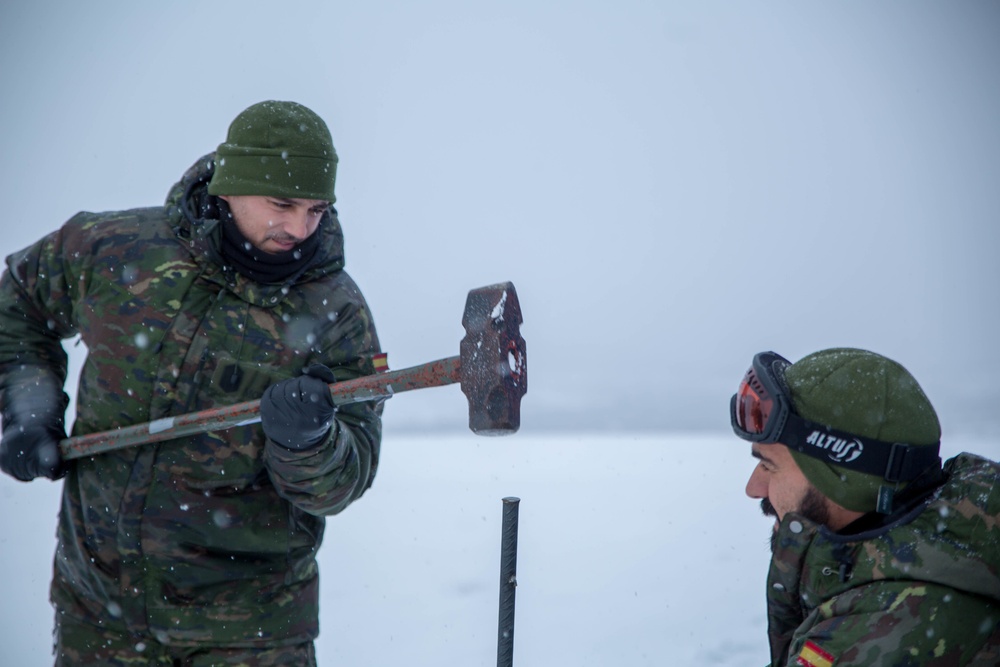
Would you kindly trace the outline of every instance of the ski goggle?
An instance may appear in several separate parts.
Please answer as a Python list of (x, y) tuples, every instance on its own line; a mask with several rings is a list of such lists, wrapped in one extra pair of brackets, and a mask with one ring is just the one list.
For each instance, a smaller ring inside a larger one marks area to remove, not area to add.
[(731, 421), (734, 432), (743, 439), (762, 444), (783, 444), (794, 450), (829, 463), (860, 472), (877, 475), (890, 482), (911, 481), (930, 466), (940, 466), (939, 445), (915, 446), (904, 443), (882, 441), (860, 436), (802, 418), (794, 411), (784, 373), (791, 362), (773, 352), (758, 353), (731, 400)]
[(765, 444), (781, 442), (781, 438), (791, 407), (787, 389), (784, 385), (784, 369), (791, 364), (787, 360), (773, 352), (764, 352), (756, 355), (750, 368), (746, 373), (736, 393), (731, 400), (731, 419), (734, 430), (741, 438), (754, 442)]

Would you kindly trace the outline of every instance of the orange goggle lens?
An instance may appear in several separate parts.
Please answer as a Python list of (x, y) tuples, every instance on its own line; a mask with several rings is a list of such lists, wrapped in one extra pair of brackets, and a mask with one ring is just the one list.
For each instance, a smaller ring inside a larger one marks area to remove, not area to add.
[(774, 405), (774, 400), (759, 381), (754, 370), (749, 369), (735, 396), (735, 420), (738, 427), (747, 433), (758, 435), (764, 432), (770, 418)]

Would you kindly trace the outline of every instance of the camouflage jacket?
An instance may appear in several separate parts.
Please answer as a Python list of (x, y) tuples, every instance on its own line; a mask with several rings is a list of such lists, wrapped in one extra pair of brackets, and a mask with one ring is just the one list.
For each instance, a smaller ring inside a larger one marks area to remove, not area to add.
[(917, 506), (909, 509), (880, 529), (854, 535), (838, 535), (796, 514), (786, 514), (779, 527), (768, 580), (769, 636), (773, 666), (800, 665), (810, 667), (891, 665), (897, 667), (915, 666), (1000, 665), (1000, 465), (974, 455), (963, 454), (945, 463), (947, 481)]
[[(15, 391), (25, 372), (52, 376), (61, 388), (68, 364), (60, 341), (79, 334), (88, 351), (81, 373), (73, 434), (84, 434), (260, 398), (268, 384), (297, 375), (310, 363), (325, 363), (340, 381), (372, 373), (379, 345), (368, 305), (343, 266), (343, 236), (333, 210), (320, 224), (321, 248), (312, 263), (286, 285), (259, 285), (220, 264), (218, 221), (204, 215), (212, 209), (206, 186), (214, 164), (210, 155), (199, 160), (171, 190), (165, 206), (102, 214), (81, 213), (34, 245), (9, 257), (0, 286), (0, 398)], [(266, 440), (258, 424), (141, 446), (72, 461), (64, 483), (51, 597), (59, 612), (166, 643), (189, 646), (277, 644), (306, 641), (318, 634), (318, 581), (315, 555), (323, 536), (326, 516), (342, 511), (371, 485), (377, 466), (381, 433), (381, 404), (359, 403), (339, 407), (330, 437), (316, 449), (296, 453)]]

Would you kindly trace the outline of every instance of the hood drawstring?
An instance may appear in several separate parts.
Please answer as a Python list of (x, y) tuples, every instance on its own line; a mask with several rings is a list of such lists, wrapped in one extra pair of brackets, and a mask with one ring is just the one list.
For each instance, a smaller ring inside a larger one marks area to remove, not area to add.
[(846, 544), (837, 544), (833, 550), (833, 554), (837, 559), (839, 563), (838, 572), (838, 578), (841, 583), (846, 583), (852, 574), (854, 564), (854, 560), (851, 553), (852, 549)]

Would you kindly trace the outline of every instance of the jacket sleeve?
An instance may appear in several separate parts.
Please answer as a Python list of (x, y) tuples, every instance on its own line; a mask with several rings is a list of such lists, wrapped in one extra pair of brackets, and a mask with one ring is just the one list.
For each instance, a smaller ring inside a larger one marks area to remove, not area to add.
[(60, 341), (77, 334), (73, 323), (73, 301), (71, 285), (75, 282), (65, 261), (64, 232), (60, 230), (47, 236), (33, 245), (7, 257), (5, 270), (0, 280), (0, 404), (6, 405), (16, 389), (27, 381), (63, 388), (67, 375), (67, 355)]
[(920, 627), (912, 628), (900, 627), (892, 614), (879, 612), (839, 617), (823, 621), (796, 635), (792, 640), (785, 667), (798, 667), (802, 665), (859, 667), (877, 664), (893, 665), (907, 664), (907, 659), (914, 657), (908, 652), (927, 642), (926, 635), (918, 645), (899, 641), (902, 633), (908, 634)]
[[(372, 485), (376, 471), (380, 452), (382, 401), (348, 403), (338, 406), (334, 424), (325, 442), (314, 448), (301, 451), (290, 450), (268, 439), (265, 446), (264, 456), (271, 480), (280, 495), (299, 508), (313, 515), (332, 515), (340, 512), (357, 499)], [(362, 301), (341, 311), (337, 324), (327, 336), (333, 352), (317, 355), (311, 362), (323, 363), (332, 369), (339, 382), (374, 373), (373, 357), (379, 352), (378, 340), (368, 307)]]

